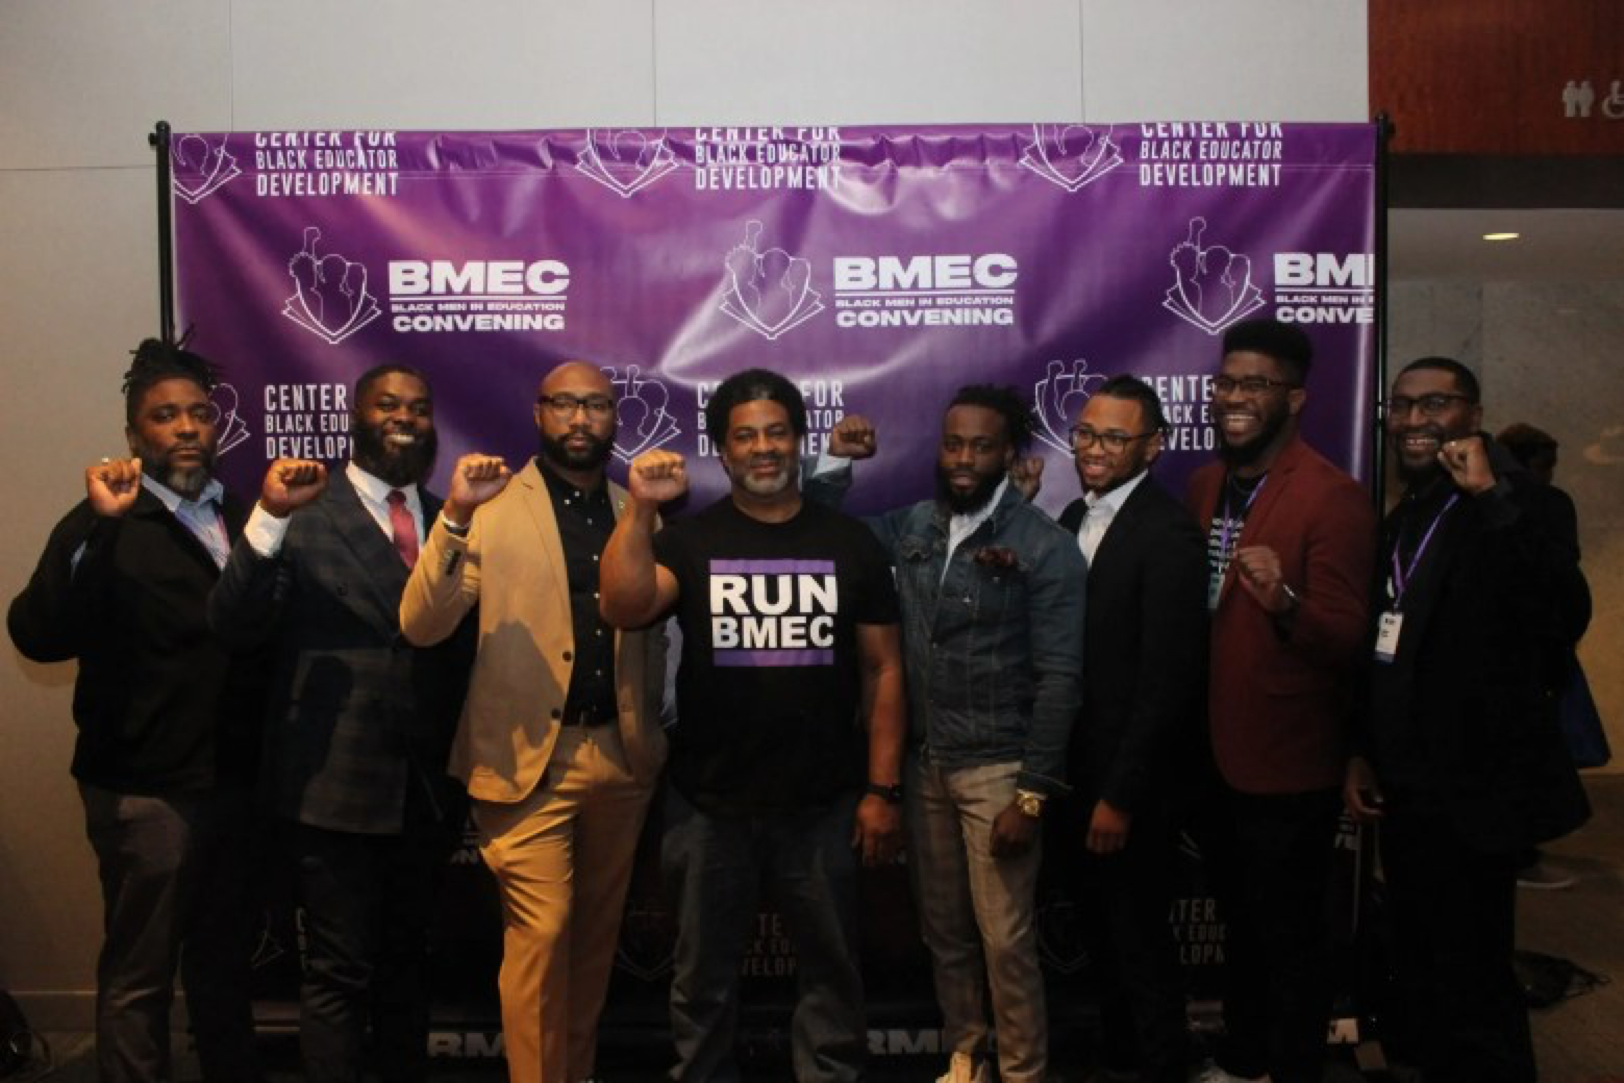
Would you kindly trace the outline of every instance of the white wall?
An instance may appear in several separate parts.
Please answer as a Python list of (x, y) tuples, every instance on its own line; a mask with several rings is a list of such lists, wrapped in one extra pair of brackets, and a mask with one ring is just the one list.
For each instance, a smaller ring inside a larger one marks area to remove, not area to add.
[[(122, 448), (119, 378), (137, 339), (157, 332), (155, 192), (146, 134), (162, 118), (178, 131), (329, 127), (504, 129), (617, 125), (989, 122), (1039, 120), (1242, 119), (1354, 122), (1367, 119), (1366, 8), (1362, 0), (984, 0), (826, 0), (797, 4), (759, 0), (461, 0), (278, 0), (150, 0), (9, 0), (0, 11), (0, 312), (7, 389), (0, 397), (0, 600), (21, 590), (51, 525), (81, 493), (84, 464)], [(70, 777), (72, 666), (35, 667), (4, 646), (0, 677), (0, 986), (22, 995), (37, 1025), (84, 1024), (101, 919), (94, 874)]]

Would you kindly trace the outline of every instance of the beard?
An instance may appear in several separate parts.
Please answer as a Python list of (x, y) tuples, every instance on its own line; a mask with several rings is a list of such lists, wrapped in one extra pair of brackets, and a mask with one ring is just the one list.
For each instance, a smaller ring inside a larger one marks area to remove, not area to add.
[(938, 464), (936, 471), (936, 490), (939, 501), (945, 503), (953, 514), (959, 515), (974, 514), (986, 506), (1004, 478), (1004, 474), (980, 477), (974, 488), (967, 492), (961, 492), (953, 488), (950, 481), (951, 475)]
[[(1453, 437), (1437, 425), (1423, 425), (1409, 430), (1390, 442), (1393, 457), (1400, 477), (1410, 486), (1421, 484), (1444, 472), (1444, 468), (1437, 458), (1438, 449)], [(1429, 454), (1413, 463), (1407, 461), (1402, 445), (1404, 436), (1423, 435), (1434, 439), (1435, 445)]]
[[(588, 432), (571, 432), (562, 437), (553, 437), (541, 431), (538, 435), (538, 451), (542, 459), (560, 469), (575, 471), (593, 470), (603, 466), (609, 458), (613, 449), (613, 437), (602, 439)], [(580, 434), (587, 442), (587, 446), (580, 449), (572, 449), (565, 444), (566, 438)]]
[(169, 456), (178, 448), (172, 448), (166, 453), (157, 452), (149, 446), (137, 443), (131, 451), (142, 459), (143, 472), (185, 499), (192, 500), (201, 494), (211, 478), (215, 455), (213, 448), (200, 445), (179, 445), (183, 448), (195, 448), (202, 453), (202, 460), (196, 465), (172, 464)]
[(395, 444), (388, 440), (386, 428), (356, 426), (352, 431), (353, 446), (352, 457), (359, 467), (397, 489), (424, 482), (432, 469), (437, 451), (437, 434), (433, 427), (422, 433), (414, 433), (415, 439), (411, 444)]
[(1261, 417), (1259, 430), (1255, 436), (1241, 444), (1232, 444), (1224, 441), (1220, 432), (1218, 457), (1230, 467), (1245, 467), (1257, 461), (1285, 427), (1290, 414), (1282, 412)]
[(760, 459), (752, 459), (746, 462), (741, 470), (736, 474), (731, 466), (724, 461), (724, 467), (730, 479), (736, 481), (738, 485), (753, 496), (762, 497), (776, 496), (790, 486), (796, 477), (796, 470), (791, 468), (789, 461), (782, 457), (774, 457), (771, 461), (776, 462), (779, 467), (778, 472), (770, 477), (756, 477), (752, 471), (755, 466), (763, 464), (766, 460)]

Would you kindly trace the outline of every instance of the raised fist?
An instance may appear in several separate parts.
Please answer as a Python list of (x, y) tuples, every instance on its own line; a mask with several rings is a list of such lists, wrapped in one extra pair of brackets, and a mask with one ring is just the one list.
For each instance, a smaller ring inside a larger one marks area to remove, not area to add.
[(513, 475), (501, 457), (476, 454), (462, 455), (453, 469), (445, 507), (446, 513), (452, 520), (466, 525), (476, 508), (497, 496), (506, 486)]
[(105, 459), (87, 468), (85, 477), (88, 501), (99, 516), (116, 518), (125, 515), (137, 500), (141, 485), (141, 459), (134, 458), (117, 460)]
[(310, 460), (278, 459), (272, 463), (263, 481), (259, 503), (271, 516), (284, 519), (293, 509), (309, 504), (326, 488), (327, 470), (323, 464)]
[(685, 460), (680, 453), (656, 449), (638, 456), (632, 463), (628, 476), (628, 491), (635, 500), (658, 504), (666, 503), (683, 495), (688, 489)]
[(1045, 460), (1039, 455), (1017, 456), (1007, 471), (1010, 483), (1028, 503), (1035, 499), (1041, 490)]
[(1496, 481), (1482, 437), (1474, 434), (1446, 441), (1441, 446), (1437, 456), (1440, 463), (1448, 472), (1455, 484), (1469, 493), (1478, 494), (1494, 487)]
[(854, 460), (871, 458), (877, 451), (877, 430), (863, 415), (847, 414), (830, 431), (829, 454)]

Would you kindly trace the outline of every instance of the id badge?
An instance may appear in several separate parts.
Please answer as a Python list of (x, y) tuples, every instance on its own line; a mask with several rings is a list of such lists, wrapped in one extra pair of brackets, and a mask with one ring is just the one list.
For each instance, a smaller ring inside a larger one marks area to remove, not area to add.
[(1223, 580), (1221, 575), (1211, 575), (1209, 581), (1207, 596), (1207, 606), (1209, 614), (1215, 612), (1218, 607)]
[(1393, 662), (1397, 652), (1402, 622), (1402, 613), (1390, 610), (1380, 614), (1374, 652), (1375, 661), (1389, 664)]

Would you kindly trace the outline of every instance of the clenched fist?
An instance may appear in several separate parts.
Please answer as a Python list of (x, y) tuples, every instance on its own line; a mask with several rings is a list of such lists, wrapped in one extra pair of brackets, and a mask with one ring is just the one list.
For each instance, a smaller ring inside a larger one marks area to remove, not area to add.
[(139, 457), (125, 460), (104, 460), (87, 468), (85, 477), (87, 497), (94, 511), (100, 516), (116, 518), (125, 515), (135, 502), (141, 488), (142, 464)]
[(877, 430), (864, 416), (857, 414), (847, 414), (831, 429), (828, 450), (831, 455), (856, 460), (871, 458), (877, 451)]
[(285, 518), (292, 510), (312, 502), (326, 488), (327, 470), (323, 464), (310, 460), (278, 459), (272, 463), (263, 481), (259, 504), (269, 514), (277, 518)]
[(453, 469), (449, 489), (443, 512), (453, 522), (467, 525), (477, 507), (497, 496), (507, 485), (512, 476), (512, 472), (501, 457), (474, 453), (461, 456)]
[(632, 463), (628, 476), (628, 490), (633, 499), (647, 503), (662, 504), (678, 498), (687, 492), (689, 486), (684, 457), (679, 453), (655, 449), (639, 455)]
[(1282, 614), (1291, 609), (1293, 604), (1282, 577), (1281, 563), (1277, 552), (1268, 546), (1259, 545), (1240, 548), (1235, 551), (1233, 559), (1240, 585), (1267, 611), (1274, 614)]
[(1441, 445), (1438, 455), (1439, 462), (1446, 469), (1457, 486), (1471, 494), (1478, 494), (1486, 491), (1496, 484), (1495, 476), (1489, 462), (1486, 448), (1481, 436), (1472, 435), (1447, 441)]

